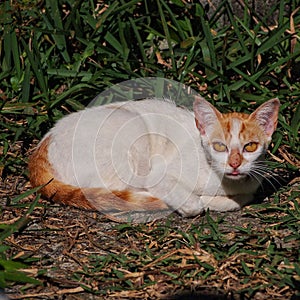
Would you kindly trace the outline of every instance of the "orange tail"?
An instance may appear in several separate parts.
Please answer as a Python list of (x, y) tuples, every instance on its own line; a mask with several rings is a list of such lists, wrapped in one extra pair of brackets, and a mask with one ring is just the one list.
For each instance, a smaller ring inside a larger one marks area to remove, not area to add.
[(41, 142), (38, 147), (31, 156), (28, 164), (30, 177), (30, 181), (33, 187), (45, 185), (41, 190), (42, 195), (55, 201), (64, 204), (87, 209), (94, 209), (109, 214), (117, 212), (144, 211), (144, 212), (159, 211), (166, 211), (170, 209), (168, 207), (164, 202), (157, 198), (134, 192), (129, 190), (115, 191), (111, 191), (101, 188), (81, 188), (66, 184), (54, 178), (54, 173), (51, 165), (48, 159), (48, 146), (51, 139), (51, 135)]

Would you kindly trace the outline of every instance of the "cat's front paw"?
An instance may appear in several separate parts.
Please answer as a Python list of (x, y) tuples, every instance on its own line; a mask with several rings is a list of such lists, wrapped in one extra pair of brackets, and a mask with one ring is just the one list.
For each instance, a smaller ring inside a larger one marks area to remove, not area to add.
[(199, 198), (198, 198), (193, 201), (190, 200), (181, 205), (178, 209), (177, 207), (177, 212), (184, 217), (191, 217), (196, 216), (204, 212), (204, 208), (202, 204), (199, 200)]
[(193, 217), (199, 215), (204, 212), (204, 209), (203, 208), (195, 210), (196, 209), (191, 209), (184, 207), (186, 208), (181, 208), (177, 209), (177, 211), (181, 216), (186, 217)]
[(201, 196), (201, 201), (205, 210), (209, 209), (215, 211), (234, 211), (239, 210), (244, 206), (253, 200), (253, 196), (249, 194), (243, 194), (245, 195), (225, 196)]

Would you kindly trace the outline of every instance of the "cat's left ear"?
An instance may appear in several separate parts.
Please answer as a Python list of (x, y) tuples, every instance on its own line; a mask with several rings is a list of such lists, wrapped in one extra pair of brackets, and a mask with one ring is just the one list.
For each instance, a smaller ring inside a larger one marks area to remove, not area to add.
[(256, 120), (261, 128), (262, 128), (268, 137), (271, 138), (272, 135), (276, 128), (278, 119), (278, 114), (280, 105), (280, 101), (276, 98), (269, 100), (261, 105), (250, 115), (250, 118), (252, 118)]

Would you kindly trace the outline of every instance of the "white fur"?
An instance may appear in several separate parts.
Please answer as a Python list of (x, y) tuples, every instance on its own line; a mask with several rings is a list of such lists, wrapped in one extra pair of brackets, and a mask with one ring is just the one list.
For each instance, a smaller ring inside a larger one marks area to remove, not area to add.
[[(185, 216), (197, 215), (207, 208), (222, 211), (238, 209), (252, 200), (253, 195), (259, 184), (250, 179), (230, 180), (224, 180), (220, 170), (227, 170), (226, 157), (218, 157), (221, 167), (217, 173), (211, 165), (210, 157), (214, 155), (202, 139), (201, 141), (199, 132), (195, 124), (194, 114), (187, 110), (177, 107), (172, 103), (165, 101), (150, 99), (144, 101), (115, 103), (86, 109), (63, 118), (51, 130), (47, 136), (51, 134), (51, 142), (48, 150), (49, 160), (54, 168), (56, 178), (67, 184), (82, 187), (101, 187), (116, 190), (130, 189), (140, 193), (150, 194), (161, 199)], [(232, 143), (236, 146), (240, 147), (238, 138), (239, 126), (238, 120), (234, 120)], [(214, 116), (210, 116), (208, 120), (212, 124)], [(210, 110), (204, 104), (205, 110)]]

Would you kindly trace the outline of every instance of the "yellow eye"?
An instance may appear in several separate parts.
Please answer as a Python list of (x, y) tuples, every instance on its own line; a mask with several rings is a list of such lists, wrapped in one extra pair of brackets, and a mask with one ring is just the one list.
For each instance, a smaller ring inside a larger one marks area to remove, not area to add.
[(213, 145), (213, 149), (218, 152), (223, 152), (227, 151), (227, 149), (226, 145), (220, 142), (214, 142)]
[(258, 143), (254, 142), (251, 142), (249, 143), (244, 146), (244, 150), (247, 152), (252, 152), (256, 151), (258, 147)]

